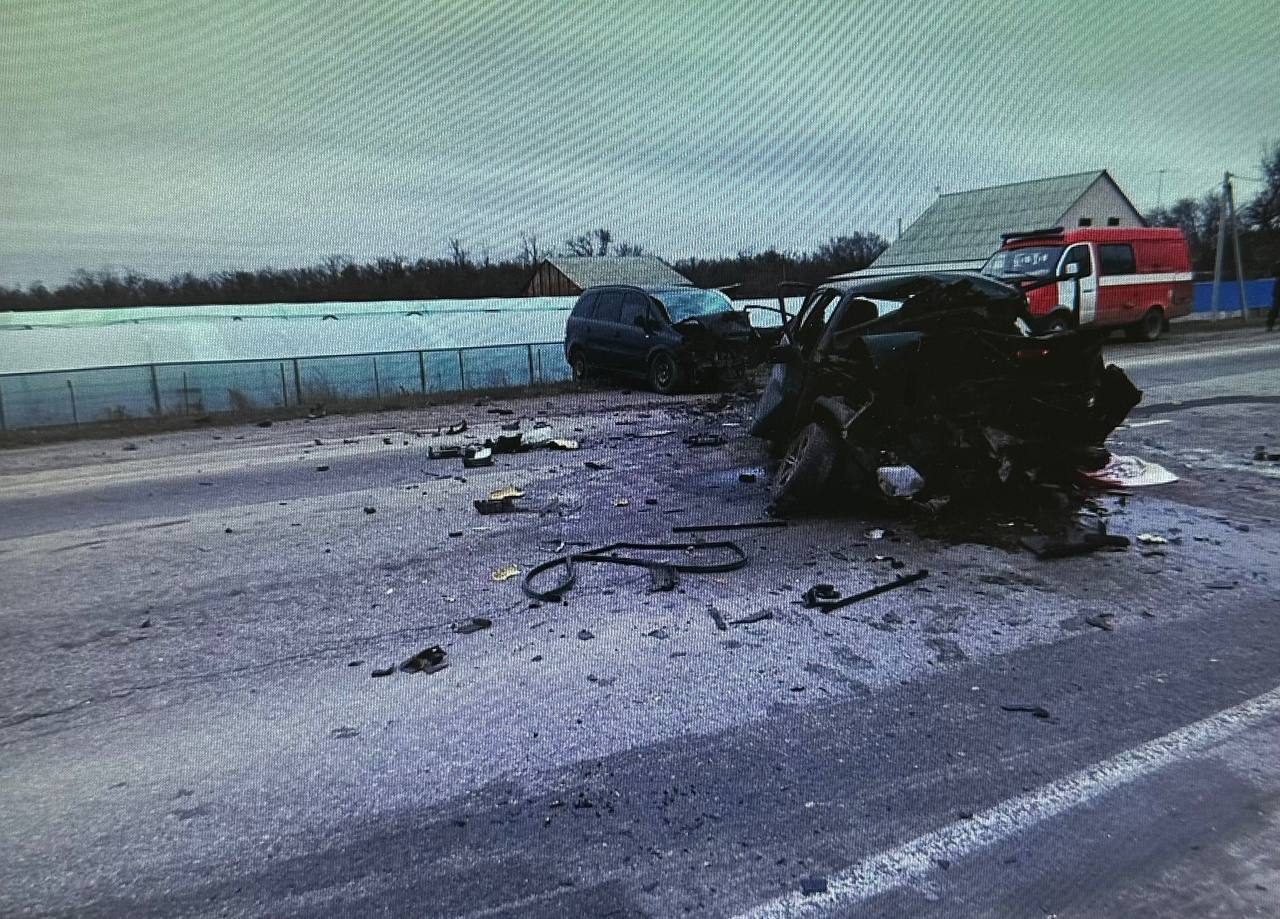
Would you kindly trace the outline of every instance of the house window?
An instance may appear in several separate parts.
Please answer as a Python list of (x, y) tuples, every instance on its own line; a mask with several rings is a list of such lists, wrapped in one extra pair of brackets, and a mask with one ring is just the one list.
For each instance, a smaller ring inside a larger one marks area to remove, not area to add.
[(1119, 226), (1121, 222), (1119, 217), (1109, 217), (1107, 220), (1107, 226), (1114, 227)]
[(1078, 221), (1078, 225), (1082, 227), (1088, 227), (1092, 225), (1092, 218), (1082, 217)]

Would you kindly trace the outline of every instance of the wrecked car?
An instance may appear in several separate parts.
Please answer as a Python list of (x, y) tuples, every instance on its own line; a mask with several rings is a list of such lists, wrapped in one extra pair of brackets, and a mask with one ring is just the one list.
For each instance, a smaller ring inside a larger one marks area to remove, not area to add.
[(1068, 495), (1081, 471), (1103, 467), (1109, 458), (1103, 440), (1142, 397), (1120, 368), (1104, 365), (1100, 352), (1105, 332), (1073, 331), (1033, 336), (1024, 292), (992, 278), (971, 274), (929, 273), (877, 278), (836, 278), (812, 291), (768, 355), (773, 368), (756, 410), (752, 432), (766, 439), (781, 459), (771, 484), (774, 506), (781, 512), (803, 511), (845, 495), (926, 505), (934, 511), (956, 499), (981, 499), (1030, 491)]
[(717, 385), (741, 380), (749, 366), (757, 365), (776, 336), (754, 328), (745, 310), (736, 309), (732, 301), (720, 291), (686, 286), (643, 287), (628, 285), (606, 285), (585, 289), (576, 303), (566, 324), (565, 355), (576, 381), (582, 382), (594, 373), (603, 371), (644, 378), (657, 393), (673, 393), (695, 385)]

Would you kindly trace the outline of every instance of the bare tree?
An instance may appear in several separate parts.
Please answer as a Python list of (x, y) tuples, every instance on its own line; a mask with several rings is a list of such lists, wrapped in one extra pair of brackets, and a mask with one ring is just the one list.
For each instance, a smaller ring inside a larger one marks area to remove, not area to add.
[(568, 253), (573, 256), (588, 257), (595, 255), (595, 246), (592, 236), (585, 234), (565, 240), (564, 245)]
[(642, 245), (625, 242), (621, 242), (614, 247), (614, 252), (615, 256), (623, 257), (628, 256), (641, 256), (646, 253)]
[(606, 228), (600, 228), (595, 231), (595, 235), (598, 245), (596, 254), (601, 257), (606, 257), (609, 253), (609, 248), (613, 238), (611, 231)]
[(531, 267), (539, 263), (540, 259), (540, 255), (537, 235), (530, 232), (521, 233), (521, 249), (520, 260), (522, 264)]
[(457, 267), (462, 267), (466, 266), (470, 263), (469, 254), (463, 246), (462, 241), (458, 238), (450, 238), (449, 243), (450, 259), (453, 265)]

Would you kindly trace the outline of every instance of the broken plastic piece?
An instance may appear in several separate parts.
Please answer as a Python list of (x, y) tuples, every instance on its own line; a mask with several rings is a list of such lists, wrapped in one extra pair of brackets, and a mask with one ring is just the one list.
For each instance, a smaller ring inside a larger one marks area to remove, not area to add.
[(400, 664), (399, 669), (403, 672), (410, 673), (419, 672), (428, 674), (437, 672), (447, 666), (446, 658), (448, 653), (440, 646), (429, 646)]
[(554, 438), (549, 441), (548, 446), (553, 449), (572, 451), (579, 449), (579, 443), (575, 440), (564, 438)]
[(494, 440), (486, 441), (486, 445), (491, 447), (494, 453), (505, 454), (518, 452), (524, 447), (524, 436), (519, 432), (512, 433), (502, 433)]
[(493, 452), (491, 448), (482, 446), (480, 447), (467, 447), (463, 454), (463, 464), (464, 468), (473, 468), (489, 466), (493, 465)]
[(1078, 531), (1063, 537), (1031, 536), (1023, 538), (1022, 543), (1040, 559), (1045, 560), (1077, 556), (1104, 549), (1115, 548), (1127, 548), (1130, 544), (1128, 537), (1099, 531)]
[(613, 501), (613, 505), (616, 507), (625, 507), (630, 505), (629, 499), (623, 497), (616, 497)]
[(552, 439), (550, 427), (535, 427), (525, 432), (522, 438), (522, 445), (526, 448), (535, 448), (547, 446), (551, 443)]
[(452, 631), (458, 634), (469, 634), (490, 628), (492, 625), (492, 620), (484, 617), (474, 617), (470, 619), (462, 622), (452, 624)]
[(715, 606), (709, 606), (708, 611), (717, 629), (721, 631), (728, 631), (728, 625), (721, 612)]
[(1163, 545), (1169, 543), (1166, 538), (1157, 534), (1147, 533), (1141, 533), (1136, 538), (1139, 543), (1151, 545)]
[(428, 457), (431, 459), (448, 459), (457, 458), (464, 455), (462, 445), (454, 445), (428, 446)]
[(472, 502), (476, 511), (483, 515), (488, 515), (512, 513), (523, 511), (525, 508), (517, 507), (514, 503), (514, 498), (507, 498), (498, 499), (478, 499)]
[(524, 492), (513, 486), (509, 486), (502, 488), (493, 490), (488, 494), (488, 499), (492, 501), (500, 501), (521, 498), (525, 496)]
[(911, 465), (880, 466), (877, 471), (877, 477), (880, 489), (885, 495), (891, 498), (911, 498), (925, 487), (925, 479)]
[(512, 564), (500, 567), (491, 574), (494, 581), (505, 581), (519, 574), (520, 570), (518, 566)]
[(1040, 719), (1049, 719), (1051, 716), (1051, 712), (1043, 706), (1026, 704), (1003, 704), (999, 707), (1006, 712), (1022, 712), (1029, 713)]
[(1112, 455), (1110, 460), (1103, 468), (1084, 473), (1087, 477), (1105, 485), (1111, 485), (1121, 487), (1134, 487), (1160, 485), (1178, 481), (1178, 476), (1158, 464), (1148, 462), (1134, 456)]
[(684, 438), (684, 443), (689, 446), (697, 448), (706, 447), (711, 447), (724, 445), (726, 441), (723, 435), (710, 433), (691, 434)]

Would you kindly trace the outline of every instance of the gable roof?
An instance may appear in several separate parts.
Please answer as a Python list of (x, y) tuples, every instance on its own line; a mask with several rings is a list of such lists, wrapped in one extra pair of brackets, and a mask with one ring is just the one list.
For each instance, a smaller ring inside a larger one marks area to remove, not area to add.
[(1099, 181), (1105, 181), (1129, 207), (1134, 207), (1105, 169), (941, 195), (888, 249), (877, 258), (872, 267), (983, 261), (1000, 247), (1002, 233), (1039, 229), (1057, 226), (1067, 211)]
[(575, 284), (584, 289), (593, 286), (608, 284), (630, 284), (640, 286), (689, 285), (691, 281), (657, 257), (651, 256), (605, 256), (601, 257), (555, 257), (545, 260)]

